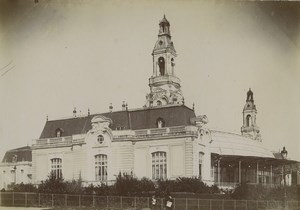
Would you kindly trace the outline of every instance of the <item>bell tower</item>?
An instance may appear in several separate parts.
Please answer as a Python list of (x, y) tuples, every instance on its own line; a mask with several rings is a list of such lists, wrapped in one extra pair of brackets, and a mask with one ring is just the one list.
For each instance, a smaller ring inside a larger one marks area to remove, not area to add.
[(248, 92), (247, 91), (247, 96), (246, 103), (243, 110), (243, 126), (241, 127), (241, 131), (242, 135), (253, 139), (261, 142), (261, 139), (259, 127), (256, 124), (256, 118), (257, 112), (253, 97), (253, 93), (250, 88)]
[(158, 39), (155, 45), (152, 53), (153, 61), (153, 73), (149, 80), (150, 93), (146, 95), (146, 107), (159, 106), (171, 104), (184, 104), (184, 99), (182, 93), (180, 89), (180, 80), (175, 74), (175, 59), (177, 55), (174, 46), (173, 42), (171, 40), (170, 28), (170, 24), (165, 15), (159, 23), (159, 28)]

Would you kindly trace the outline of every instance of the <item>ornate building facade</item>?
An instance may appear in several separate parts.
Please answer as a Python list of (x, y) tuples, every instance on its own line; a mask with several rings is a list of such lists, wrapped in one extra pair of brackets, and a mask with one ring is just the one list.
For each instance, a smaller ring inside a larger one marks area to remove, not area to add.
[(93, 183), (97, 184), (114, 182), (117, 174), (121, 172), (133, 174), (139, 178), (146, 177), (153, 180), (164, 179), (175, 179), (179, 177), (198, 177), (208, 184), (215, 184), (226, 187), (234, 186), (238, 183), (245, 182), (256, 184), (268, 184), (273, 185), (280, 184), (282, 179), (281, 167), (288, 161), (276, 157), (263, 145), (256, 121), (257, 112), (253, 97), (253, 93), (250, 89), (247, 94), (246, 103), (243, 112), (243, 125), (241, 129), (241, 135), (211, 130), (208, 125), (208, 118), (204, 115), (197, 116), (192, 108), (187, 107), (184, 103), (184, 99), (181, 89), (180, 79), (176, 76), (175, 63), (176, 53), (174, 44), (171, 40), (170, 25), (169, 21), (164, 17), (159, 23), (159, 30), (158, 39), (152, 52), (153, 64), (153, 73), (149, 79), (150, 93), (146, 95), (146, 103), (143, 108), (129, 109), (124, 103), (121, 111), (113, 111), (110, 105), (109, 112), (96, 114), (89, 113), (85, 116), (77, 116), (74, 109), (74, 116), (69, 118), (53, 120), (47, 120), (39, 139), (35, 140), (32, 146), (32, 182), (38, 184), (51, 173), (58, 177), (62, 176), (66, 180), (75, 180), (80, 179), (87, 184)]

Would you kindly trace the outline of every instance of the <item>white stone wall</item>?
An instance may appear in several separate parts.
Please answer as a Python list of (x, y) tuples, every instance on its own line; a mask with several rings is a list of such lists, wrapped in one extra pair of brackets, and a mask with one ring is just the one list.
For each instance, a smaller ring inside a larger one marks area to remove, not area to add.
[(31, 177), (32, 171), (31, 162), (25, 161), (21, 161), (23, 162), (11, 163), (1, 163), (0, 166), (0, 190), (4, 188), (5, 189), (7, 189), (8, 185), (9, 185), (15, 182), (17, 184), (23, 183), (26, 184), (31, 183), (32, 179), (32, 175)]
[(153, 140), (139, 141), (135, 143), (134, 148), (134, 171), (135, 175), (139, 178), (146, 177), (152, 179), (152, 153), (154, 152), (161, 151), (166, 152), (167, 156), (167, 179), (174, 179), (180, 176), (192, 176), (192, 151), (191, 138), (184, 138), (176, 138)]
[[(203, 171), (203, 178), (208, 179), (210, 172), (210, 155), (205, 150), (204, 144), (199, 143), (199, 140), (193, 136), (179, 134), (173, 135), (166, 133), (160, 137), (153, 136), (137, 138), (132, 136), (132, 132), (128, 135), (122, 136), (119, 131), (118, 135), (113, 131), (95, 130), (87, 133), (81, 144), (59, 147), (54, 144), (44, 148), (33, 147), (32, 155), (33, 163), (33, 177), (34, 183), (39, 183), (47, 178), (51, 170), (51, 158), (62, 158), (62, 170), (63, 178), (68, 181), (81, 179), (87, 183), (95, 183), (95, 156), (101, 154), (107, 155), (107, 161), (108, 181), (113, 181), (119, 173), (132, 173), (139, 178), (146, 177), (152, 179), (152, 153), (159, 151), (166, 152), (167, 158), (167, 179), (175, 179), (179, 177), (190, 177), (199, 175), (199, 152), (204, 152)], [(99, 134), (104, 135), (104, 142), (100, 144), (96, 139)]]

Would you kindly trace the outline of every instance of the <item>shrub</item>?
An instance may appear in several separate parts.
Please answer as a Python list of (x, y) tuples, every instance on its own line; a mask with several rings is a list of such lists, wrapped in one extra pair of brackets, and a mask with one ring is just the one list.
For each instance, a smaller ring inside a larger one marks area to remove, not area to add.
[(36, 192), (37, 190), (37, 189), (34, 185), (29, 183), (30, 184), (26, 184), (20, 183), (22, 184), (14, 184), (8, 185), (8, 189), (15, 192)]
[(160, 180), (158, 181), (159, 189), (159, 194), (163, 196), (170, 193), (171, 192), (188, 192), (200, 194), (205, 193), (211, 194), (218, 193), (220, 192), (219, 188), (215, 185), (211, 186), (208, 186), (199, 179), (196, 177), (188, 178), (184, 177), (180, 177), (175, 180)]
[(47, 179), (40, 184), (38, 188), (38, 192), (43, 193), (66, 193), (66, 186), (63, 178), (61, 177), (56, 177), (54, 173), (51, 172)]
[(115, 185), (116, 192), (118, 195), (135, 196), (148, 195), (149, 192), (154, 190), (155, 189), (154, 184), (152, 181), (146, 178), (141, 178), (143, 179), (139, 180), (131, 174), (122, 173), (124, 174), (119, 173), (119, 174), (117, 177)]

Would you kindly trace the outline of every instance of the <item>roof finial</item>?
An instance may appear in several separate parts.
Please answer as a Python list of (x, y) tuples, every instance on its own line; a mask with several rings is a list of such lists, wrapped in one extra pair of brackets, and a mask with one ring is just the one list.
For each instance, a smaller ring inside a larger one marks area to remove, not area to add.
[(123, 101), (122, 106), (122, 110), (124, 111), (126, 107), (125, 102), (126, 101)]
[(194, 112), (195, 110), (195, 105), (193, 101), (193, 107), (192, 108)]
[(75, 106), (73, 112), (73, 117), (76, 117), (76, 112), (77, 114), (76, 108)]
[(90, 116), (90, 109), (88, 107), (88, 116)]
[(46, 121), (48, 121), (48, 115), (46, 115)]
[(109, 110), (111, 113), (113, 110), (113, 108), (112, 103), (110, 103)]

